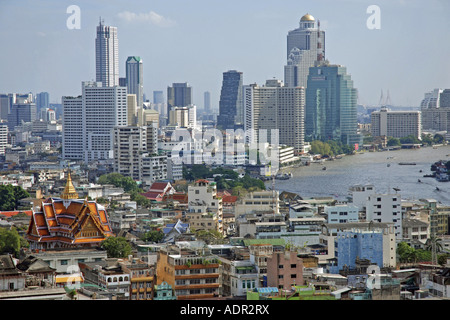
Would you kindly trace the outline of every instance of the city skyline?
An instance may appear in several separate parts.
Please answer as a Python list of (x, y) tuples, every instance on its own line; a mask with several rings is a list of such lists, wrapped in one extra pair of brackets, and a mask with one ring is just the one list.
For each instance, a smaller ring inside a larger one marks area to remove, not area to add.
[[(194, 95), (193, 103), (202, 108), (204, 91), (210, 91), (212, 108), (218, 110), (222, 73), (233, 68), (244, 73), (245, 84), (262, 84), (269, 78), (283, 79), (286, 51), (286, 34), (298, 27), (299, 19), (308, 12), (321, 22), (321, 27), (327, 34), (327, 58), (331, 63), (345, 65), (359, 93), (359, 104), (378, 105), (381, 90), (389, 90), (393, 105), (419, 106), (424, 94), (436, 88), (450, 87), (450, 75), (439, 70), (450, 69), (450, 63), (440, 58), (450, 51), (450, 44), (444, 31), (450, 27), (450, 23), (446, 18), (450, 3), (437, 0), (427, 2), (411, 1), (379, 1), (375, 4), (381, 8), (381, 30), (371, 30), (365, 25), (370, 16), (366, 11), (373, 2), (361, 0), (302, 2), (286, 0), (282, 5), (263, 1), (256, 8), (251, 0), (243, 4), (233, 1), (212, 4), (198, 0), (188, 4), (179, 1), (147, 3), (140, 1), (122, 2), (114, 1), (108, 3), (79, 1), (81, 22), (80, 29), (69, 30), (65, 21), (71, 16), (66, 11), (72, 2), (39, 1), (39, 5), (30, 1), (4, 1), (0, 3), (0, 39), (5, 43), (16, 43), (3, 49), (3, 58), (0, 67), (6, 76), (0, 77), (0, 85), (4, 92), (49, 92), (51, 103), (60, 103), (61, 96), (78, 94), (80, 81), (95, 79), (95, 30), (100, 16), (106, 25), (117, 27), (119, 44), (119, 76), (125, 77), (125, 61), (128, 56), (141, 56), (146, 62), (144, 73), (144, 92), (149, 98), (153, 91), (165, 91), (172, 83), (187, 82), (193, 87)], [(12, 60), (19, 58), (25, 62), (21, 64), (10, 64)]]

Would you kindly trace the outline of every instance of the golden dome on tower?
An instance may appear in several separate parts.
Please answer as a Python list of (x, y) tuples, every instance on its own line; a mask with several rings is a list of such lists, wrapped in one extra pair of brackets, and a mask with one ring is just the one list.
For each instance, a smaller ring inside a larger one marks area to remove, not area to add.
[(306, 14), (302, 17), (300, 21), (315, 21), (315, 18), (311, 15), (308, 13)]

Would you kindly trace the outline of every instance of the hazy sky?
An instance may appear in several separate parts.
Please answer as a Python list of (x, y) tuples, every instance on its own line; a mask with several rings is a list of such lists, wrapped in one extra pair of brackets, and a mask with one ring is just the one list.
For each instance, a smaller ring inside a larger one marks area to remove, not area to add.
[[(378, 105), (381, 90), (390, 92), (391, 102), (396, 105), (418, 106), (425, 93), (435, 88), (450, 88), (450, 0), (316, 0), (312, 1), (292, 0), (165, 0), (141, 1), (135, 0), (41, 1), (0, 0), (0, 93), (49, 91), (51, 102), (59, 103), (62, 95), (81, 95), (81, 81), (95, 80), (95, 47), (96, 27), (101, 15), (106, 25), (118, 26), (120, 76), (124, 76), (126, 58), (131, 55), (141, 56), (144, 63), (144, 92), (151, 101), (153, 90), (162, 90), (166, 96), (167, 86), (175, 82), (188, 82), (194, 89), (194, 104), (203, 107), (203, 91), (210, 91), (213, 108), (218, 106), (223, 71), (238, 70), (244, 72), (244, 84), (256, 83), (264, 84), (266, 79), (277, 78), (283, 80), (286, 61), (286, 36), (289, 30), (297, 28), (300, 18), (308, 12), (321, 22), (321, 28), (326, 31), (326, 58), (332, 63), (346, 66), (359, 92), (359, 103)], [(365, 23), (371, 15), (365, 11), (371, 5), (377, 5), (381, 10), (381, 30), (369, 30)], [(68, 30), (66, 22), (71, 15), (65, 12), (70, 5), (78, 5), (81, 11), (79, 29)]]

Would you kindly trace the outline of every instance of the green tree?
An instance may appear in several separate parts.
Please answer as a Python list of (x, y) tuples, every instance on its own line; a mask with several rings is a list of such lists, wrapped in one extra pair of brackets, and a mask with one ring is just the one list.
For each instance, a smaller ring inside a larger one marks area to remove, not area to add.
[(415, 249), (410, 246), (405, 242), (400, 242), (397, 247), (397, 254), (399, 258), (400, 262), (411, 262), (411, 260), (415, 258)]
[(125, 258), (132, 253), (132, 248), (129, 242), (123, 237), (117, 237), (111, 236), (105, 240), (101, 243), (101, 247), (107, 251), (107, 256), (110, 258)]
[(397, 138), (389, 137), (387, 142), (387, 146), (400, 146), (401, 144), (400, 140)]
[(204, 230), (197, 230), (195, 233), (197, 239), (200, 240), (205, 241), (206, 244), (223, 244), (225, 241), (221, 233), (216, 230), (208, 230), (210, 231)]
[(0, 185), (0, 211), (11, 211), (17, 208), (19, 204), (19, 200), (30, 196), (28, 192), (19, 186), (14, 186), (10, 184), (6, 185)]
[(118, 173), (112, 172), (114, 173), (105, 174), (99, 177), (98, 182), (100, 184), (111, 184), (117, 187), (122, 187), (126, 193), (135, 190), (139, 188), (136, 182), (130, 177), (126, 177)]
[(17, 231), (16, 229), (9, 230), (9, 229), (4, 228), (0, 228), (0, 254), (4, 254), (8, 253), (10, 254), (17, 255), (20, 251), (20, 249), (24, 243)]
[(432, 145), (434, 141), (434, 140), (431, 134), (422, 134), (421, 139), (422, 139), (422, 143), (426, 144), (427, 145)]
[(142, 240), (151, 242), (158, 243), (164, 238), (164, 235), (162, 231), (160, 230), (149, 230), (151, 231), (147, 231), (142, 237)]
[(433, 138), (433, 142), (437, 144), (442, 144), (445, 140), (445, 139), (442, 135), (438, 134), (435, 134)]
[(421, 141), (416, 137), (412, 135), (408, 135), (410, 136), (403, 137), (399, 139), (401, 144), (421, 144)]

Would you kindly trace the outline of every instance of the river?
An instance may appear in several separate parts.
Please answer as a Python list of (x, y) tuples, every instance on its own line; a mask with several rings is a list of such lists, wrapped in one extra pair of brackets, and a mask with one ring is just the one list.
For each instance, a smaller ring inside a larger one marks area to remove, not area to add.
[[(441, 160), (450, 160), (450, 146), (442, 146), (437, 148), (427, 147), (416, 149), (404, 149), (392, 151), (374, 152), (366, 152), (344, 157), (333, 161), (326, 161), (321, 164), (313, 163), (309, 166), (284, 168), (281, 172), (291, 172), (294, 176), (288, 180), (275, 180), (275, 190), (286, 191), (295, 193), (305, 198), (332, 196), (339, 200), (346, 200), (349, 194), (349, 187), (356, 185), (364, 185), (369, 184), (373, 185), (377, 193), (399, 193), (402, 199), (418, 200), (424, 198), (434, 199), (444, 204), (450, 205), (450, 182), (438, 182), (435, 178), (423, 177), (427, 174), (431, 174), (431, 165), (435, 162)], [(399, 165), (400, 162), (416, 163), (414, 165)], [(265, 185), (270, 188), (273, 182), (269, 181)], [(396, 192), (394, 188), (401, 190)]]

